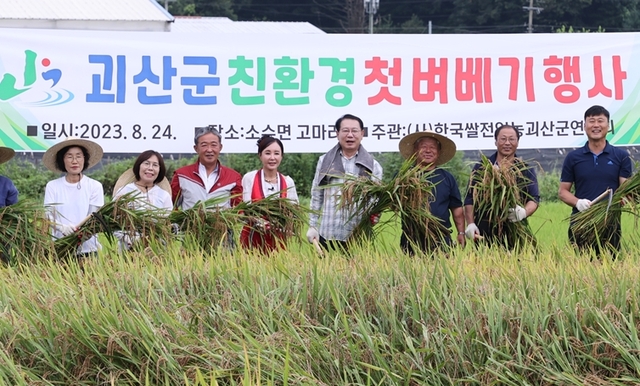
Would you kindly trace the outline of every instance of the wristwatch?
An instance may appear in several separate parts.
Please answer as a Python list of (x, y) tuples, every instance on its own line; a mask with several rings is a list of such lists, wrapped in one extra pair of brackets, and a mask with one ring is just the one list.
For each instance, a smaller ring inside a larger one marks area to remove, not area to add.
[(458, 235), (465, 235), (465, 232), (464, 231), (460, 231), (459, 230)]

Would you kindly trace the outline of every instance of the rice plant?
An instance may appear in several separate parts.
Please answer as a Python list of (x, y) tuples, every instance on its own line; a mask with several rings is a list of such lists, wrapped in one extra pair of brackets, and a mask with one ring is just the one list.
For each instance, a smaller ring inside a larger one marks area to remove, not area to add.
[[(353, 217), (363, 217), (352, 233), (352, 237), (359, 238), (374, 235), (373, 229), (374, 225), (370, 220), (371, 215), (379, 215), (384, 212), (391, 212), (396, 217), (402, 219), (405, 231), (413, 239), (425, 238), (428, 245), (434, 245), (440, 242), (448, 231), (436, 217), (431, 214), (429, 207), (434, 198), (433, 190), (435, 185), (429, 181), (429, 177), (433, 172), (415, 164), (415, 158), (410, 158), (402, 164), (396, 176), (386, 183), (358, 176), (347, 176), (341, 187), (341, 193), (339, 207), (353, 214)], [(395, 218), (389, 219), (394, 222)]]
[(51, 253), (53, 247), (50, 236), (48, 232), (49, 226), (45, 216), (45, 208), (39, 203), (29, 200), (22, 200), (13, 205), (0, 208), (0, 255), (5, 262), (16, 263), (27, 263), (31, 262), (35, 259), (46, 257)]
[(528, 166), (519, 159), (515, 159), (511, 162), (504, 161), (495, 166), (486, 156), (482, 155), (480, 168), (473, 172), (471, 178), (474, 212), (478, 214), (476, 221), (485, 220), (496, 229), (497, 241), (502, 242), (507, 249), (529, 245), (536, 246), (536, 239), (527, 221), (511, 222), (508, 218), (508, 209), (518, 206), (524, 207), (527, 201), (531, 199), (525, 192), (525, 187), (531, 182), (525, 175)]
[(106, 204), (97, 211), (91, 214), (79, 225), (74, 233), (55, 240), (54, 245), (57, 256), (63, 258), (76, 252), (77, 248), (88, 239), (97, 234), (103, 233), (111, 242), (115, 231), (122, 231), (132, 234), (137, 233), (142, 240), (153, 238), (167, 239), (172, 229), (164, 212), (138, 208), (134, 204), (136, 200), (135, 192), (130, 192)]

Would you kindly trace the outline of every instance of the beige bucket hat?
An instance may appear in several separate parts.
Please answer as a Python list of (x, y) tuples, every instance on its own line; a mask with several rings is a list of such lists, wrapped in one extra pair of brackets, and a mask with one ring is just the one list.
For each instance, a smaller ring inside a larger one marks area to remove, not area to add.
[(455, 156), (456, 150), (456, 146), (454, 142), (448, 138), (440, 134), (430, 131), (423, 131), (409, 134), (402, 138), (399, 144), (399, 150), (402, 156), (407, 159), (414, 155), (414, 144), (419, 140), (423, 138), (433, 138), (439, 142), (441, 146), (440, 154), (439, 157), (435, 163), (437, 165), (442, 165), (448, 162)]
[(75, 138), (67, 138), (67, 139), (56, 144), (50, 147), (45, 153), (42, 160), (44, 166), (48, 169), (54, 172), (66, 172), (66, 170), (59, 170), (56, 164), (56, 157), (59, 151), (68, 146), (77, 146), (86, 149), (89, 155), (89, 163), (87, 169), (89, 169), (99, 163), (103, 156), (103, 150), (101, 146), (95, 142), (83, 139)]
[(0, 147), (0, 164), (2, 164), (8, 161), (14, 157), (16, 152), (12, 149), (8, 147)]

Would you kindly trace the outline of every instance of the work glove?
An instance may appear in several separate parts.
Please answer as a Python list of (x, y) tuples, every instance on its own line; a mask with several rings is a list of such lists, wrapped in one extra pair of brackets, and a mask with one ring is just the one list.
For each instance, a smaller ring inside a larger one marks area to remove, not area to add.
[(379, 222), (381, 214), (373, 214), (371, 215), (370, 216), (370, 221), (372, 225), (376, 225)]
[(514, 207), (516, 208), (510, 208), (508, 211), (508, 215), (507, 217), (509, 221), (514, 222), (518, 222), (524, 220), (527, 216), (526, 211), (523, 207), (519, 206)]
[(590, 208), (591, 204), (591, 201), (587, 199), (578, 199), (577, 204), (576, 202), (575, 208), (578, 209), (579, 212), (581, 212)]
[(74, 227), (70, 225), (66, 225), (58, 223), (57, 222), (56, 227), (63, 235), (63, 236), (67, 236), (75, 232), (75, 227)]
[(255, 225), (259, 230), (263, 232), (272, 230), (271, 229), (271, 226), (269, 222), (266, 220), (262, 218), (257, 218), (255, 221)]
[(309, 242), (309, 243), (313, 243), (313, 241), (314, 239), (319, 240), (319, 236), (320, 238), (318, 231), (315, 227), (310, 227), (308, 230), (306, 235)]
[(479, 229), (476, 225), (475, 223), (469, 223), (465, 231), (465, 234), (467, 238), (473, 240), (475, 236), (475, 235), (480, 233)]
[(124, 243), (128, 250), (129, 248), (130, 250), (131, 246), (140, 240), (140, 236), (136, 234), (132, 235), (131, 235), (127, 233), (127, 234), (124, 235), (122, 239), (123, 245)]

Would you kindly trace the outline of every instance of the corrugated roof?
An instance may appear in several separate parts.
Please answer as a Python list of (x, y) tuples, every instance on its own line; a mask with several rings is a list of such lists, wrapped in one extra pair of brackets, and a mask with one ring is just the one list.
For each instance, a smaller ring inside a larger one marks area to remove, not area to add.
[(307, 22), (283, 22), (261, 21), (256, 22), (250, 21), (233, 21), (227, 18), (205, 17), (183, 17), (177, 16), (174, 22), (171, 26), (171, 32), (201, 32), (237, 34), (252, 34), (256, 33), (263, 34), (324, 34), (325, 32), (318, 28)]
[(95, 21), (160, 21), (169, 22), (174, 18), (160, 6), (156, 0), (1, 0), (0, 9), (0, 19), (27, 20), (72, 20)]

